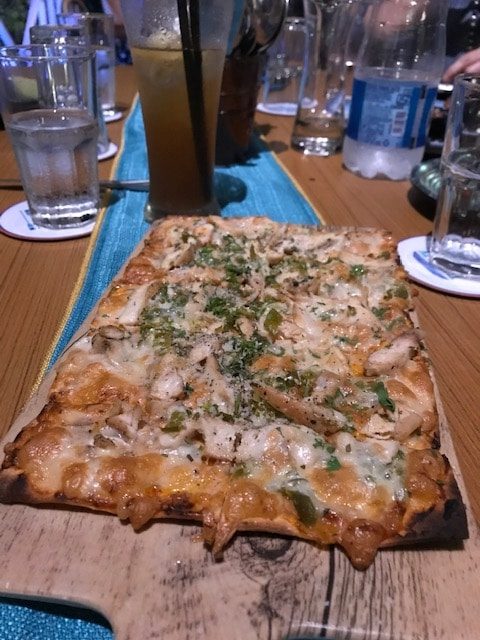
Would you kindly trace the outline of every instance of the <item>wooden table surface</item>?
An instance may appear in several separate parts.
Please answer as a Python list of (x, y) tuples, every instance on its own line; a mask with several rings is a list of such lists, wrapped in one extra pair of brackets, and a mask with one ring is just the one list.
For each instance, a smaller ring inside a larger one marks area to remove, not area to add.
[[(5, 433), (27, 399), (63, 316), (83, 259), (88, 240), (80, 239), (57, 242), (31, 242), (14, 239), (0, 233), (0, 436)], [(419, 286), (418, 312), (436, 375), (438, 385), (474, 514), (478, 523), (480, 516), (480, 475), (477, 470), (480, 451), (478, 400), (480, 387), (480, 301), (441, 294)], [(412, 194), (409, 183), (383, 180), (365, 180), (350, 173), (342, 167), (341, 154), (328, 158), (306, 157), (288, 148), (292, 119), (257, 114), (257, 121), (279, 159), (297, 181), (327, 223), (339, 225), (370, 225), (390, 229), (397, 240), (430, 232), (432, 221), (410, 202)], [(117, 93), (119, 105), (128, 108), (135, 91), (132, 68), (122, 66), (118, 71)], [(19, 177), (6, 132), (0, 131), (0, 178)], [(0, 211), (22, 199), (22, 191), (0, 189)], [(119, 142), (124, 120), (107, 125), (111, 140)], [(100, 177), (107, 178), (111, 170), (112, 161), (100, 162)]]

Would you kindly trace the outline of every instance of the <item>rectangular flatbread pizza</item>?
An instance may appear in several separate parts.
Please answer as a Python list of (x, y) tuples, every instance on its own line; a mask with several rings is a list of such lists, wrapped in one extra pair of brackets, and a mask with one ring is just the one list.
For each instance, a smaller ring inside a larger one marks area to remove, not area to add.
[(356, 568), (367, 568), (379, 548), (425, 539), (467, 537), (465, 510), (448, 461), (440, 451), (437, 407), (425, 349), (412, 321), (412, 293), (389, 233), (376, 229), (332, 228), (279, 224), (265, 218), (169, 217), (153, 226), (140, 250), (132, 257), (101, 300), (88, 327), (62, 355), (44, 409), (6, 447), (0, 477), (0, 502), (60, 503), (113, 513), (140, 529), (152, 519), (172, 518), (202, 522), (204, 541), (219, 555), (237, 531), (261, 531), (295, 536), (322, 545), (339, 544)]

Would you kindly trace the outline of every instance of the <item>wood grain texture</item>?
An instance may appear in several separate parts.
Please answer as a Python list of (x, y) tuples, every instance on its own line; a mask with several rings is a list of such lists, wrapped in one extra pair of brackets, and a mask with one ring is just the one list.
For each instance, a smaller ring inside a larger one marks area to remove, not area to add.
[[(480, 516), (478, 413), (477, 398), (480, 385), (480, 302), (441, 294), (419, 287), (418, 310), (467, 490), (463, 486), (448, 432), (444, 430), (442, 444), (455, 468), (464, 496), (469, 498), (470, 539), (458, 548), (418, 548), (381, 551), (369, 571), (356, 572), (341, 551), (316, 548), (308, 543), (275, 536), (239, 535), (227, 549), (222, 562), (215, 562), (198, 537), (199, 527), (172, 523), (155, 523), (138, 534), (112, 516), (72, 510), (0, 505), (0, 547), (2, 551), (0, 593), (75, 602), (99, 610), (112, 622), (117, 640), (182, 639), (186, 638), (246, 640), (327, 637), (337, 640), (473, 640), (480, 637), (476, 587), (480, 566), (480, 535), (473, 515)], [(0, 383), (0, 434), (4, 434), (28, 395), (67, 304), (87, 245), (85, 239), (58, 243), (28, 243), (0, 236)], [(429, 232), (432, 224), (408, 202), (408, 182), (366, 181), (342, 169), (340, 155), (329, 159), (305, 157), (287, 148), (292, 120), (258, 115), (259, 124), (271, 126), (266, 138), (328, 223), (343, 225), (373, 225), (391, 229), (397, 239)], [(3, 131), (0, 135), (0, 176), (7, 177), (17, 175), (11, 152)], [(120, 101), (127, 103), (135, 93), (131, 68), (119, 69)], [(21, 200), (21, 192), (0, 190), (0, 207)], [(118, 143), (122, 123), (109, 125), (110, 136)], [(109, 163), (101, 163), (102, 176), (108, 175)]]

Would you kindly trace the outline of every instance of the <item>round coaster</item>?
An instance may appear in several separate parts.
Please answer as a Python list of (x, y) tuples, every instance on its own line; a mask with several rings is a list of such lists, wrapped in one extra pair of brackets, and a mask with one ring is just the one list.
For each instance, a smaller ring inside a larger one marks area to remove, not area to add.
[(412, 279), (431, 288), (448, 293), (470, 297), (480, 297), (480, 281), (466, 278), (455, 277), (451, 276), (436, 266), (430, 263), (427, 248), (427, 240), (426, 236), (418, 236), (401, 241), (398, 246), (398, 252), (403, 266)]
[(47, 241), (69, 239), (90, 235), (95, 225), (95, 220), (83, 226), (63, 229), (51, 229), (34, 224), (30, 216), (27, 201), (23, 201), (8, 208), (0, 217), (0, 230), (6, 234), (16, 238), (37, 241)]
[(100, 161), (105, 160), (111, 158), (116, 154), (118, 150), (118, 146), (114, 143), (110, 141), (109, 144), (108, 148), (102, 153), (97, 155), (98, 160)]
[(104, 122), (108, 123), (120, 120), (123, 116), (123, 111), (114, 108), (112, 109), (103, 110)]

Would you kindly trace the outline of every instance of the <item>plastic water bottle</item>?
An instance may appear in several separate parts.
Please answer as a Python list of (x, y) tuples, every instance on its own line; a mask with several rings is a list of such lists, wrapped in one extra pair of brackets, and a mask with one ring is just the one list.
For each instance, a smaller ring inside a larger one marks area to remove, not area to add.
[(344, 164), (350, 170), (367, 178), (386, 177), (395, 180), (408, 179), (413, 167), (421, 161), (425, 148), (426, 136), (439, 81), (443, 72), (445, 55), (445, 28), (448, 0), (384, 0), (370, 8), (364, 39), (360, 51), (355, 73), (349, 119), (343, 149)]

